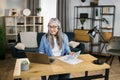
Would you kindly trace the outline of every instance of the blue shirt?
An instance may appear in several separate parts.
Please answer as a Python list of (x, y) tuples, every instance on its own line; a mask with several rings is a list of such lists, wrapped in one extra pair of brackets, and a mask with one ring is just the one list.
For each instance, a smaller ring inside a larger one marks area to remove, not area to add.
[[(44, 34), (41, 39), (39, 50), (39, 53), (43, 53), (48, 55), (49, 56), (53, 56), (52, 49), (52, 48), (48, 42), (46, 36), (46, 34)], [(62, 51), (61, 56), (68, 54), (71, 52), (68, 41), (68, 36), (64, 33), (62, 34), (63, 38), (62, 47)]]

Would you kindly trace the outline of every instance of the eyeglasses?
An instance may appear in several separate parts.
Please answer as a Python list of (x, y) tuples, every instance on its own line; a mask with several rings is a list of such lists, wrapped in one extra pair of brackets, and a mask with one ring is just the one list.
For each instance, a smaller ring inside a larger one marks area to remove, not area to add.
[(58, 26), (53, 26), (49, 25), (49, 28), (58, 28)]

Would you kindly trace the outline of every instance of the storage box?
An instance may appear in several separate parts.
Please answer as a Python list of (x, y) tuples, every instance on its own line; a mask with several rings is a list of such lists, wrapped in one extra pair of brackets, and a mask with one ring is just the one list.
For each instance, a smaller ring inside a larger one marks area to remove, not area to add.
[[(109, 42), (109, 40), (110, 40), (112, 36), (112, 32), (103, 32), (101, 33), (105, 41), (105, 42)], [(101, 41), (102, 41), (102, 40), (101, 39)]]
[(83, 30), (79, 29), (74, 29), (75, 39), (76, 41), (89, 42), (90, 42), (90, 36), (86, 33), (88, 33), (88, 30), (86, 29)]

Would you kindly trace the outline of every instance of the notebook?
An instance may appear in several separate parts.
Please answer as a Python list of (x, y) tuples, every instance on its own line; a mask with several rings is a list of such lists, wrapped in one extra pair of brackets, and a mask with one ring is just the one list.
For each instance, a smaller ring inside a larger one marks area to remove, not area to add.
[(35, 63), (48, 64), (52, 63), (54, 60), (53, 58), (49, 57), (48, 56), (48, 55), (41, 53), (29, 52), (27, 52), (25, 53), (30, 62)]

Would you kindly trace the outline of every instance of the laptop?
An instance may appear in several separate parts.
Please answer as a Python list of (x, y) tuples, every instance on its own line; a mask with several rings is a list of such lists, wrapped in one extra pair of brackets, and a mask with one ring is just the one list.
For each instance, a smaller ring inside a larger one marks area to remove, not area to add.
[(41, 53), (29, 52), (27, 52), (25, 53), (30, 62), (35, 63), (48, 64), (52, 63), (54, 60), (53, 58), (49, 57), (48, 56), (48, 55)]

